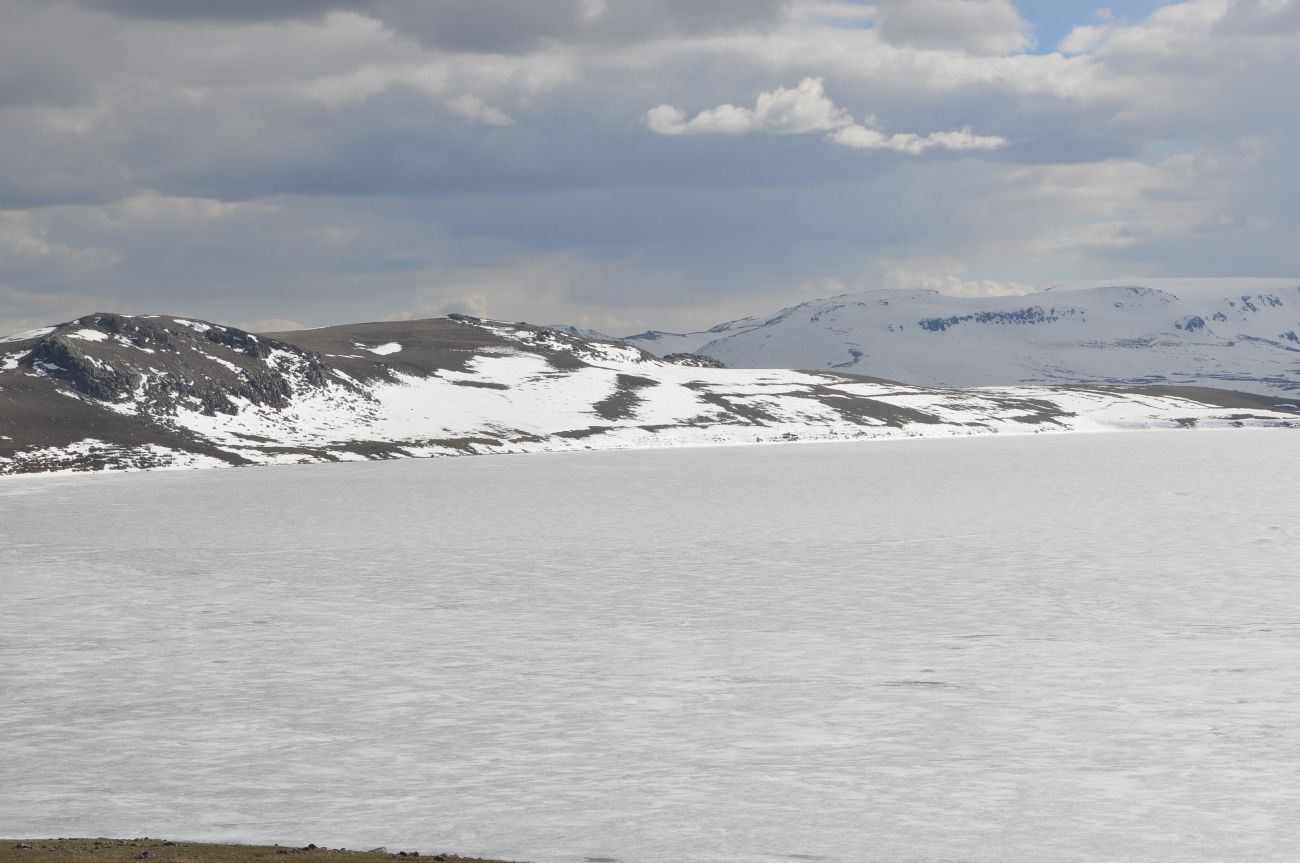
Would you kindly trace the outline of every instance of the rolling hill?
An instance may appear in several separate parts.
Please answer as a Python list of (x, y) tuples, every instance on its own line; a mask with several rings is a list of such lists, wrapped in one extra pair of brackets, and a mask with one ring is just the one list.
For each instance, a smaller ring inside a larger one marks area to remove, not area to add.
[(1300, 286), (1246, 286), (1234, 291), (1228, 282), (1182, 288), (1177, 283), (1161, 288), (1138, 285), (1093, 287), (1010, 297), (952, 297), (932, 291), (878, 290), (804, 302), (763, 317), (741, 318), (696, 333), (645, 332), (624, 340), (657, 355), (683, 351), (707, 355), (736, 368), (798, 368), (866, 374), (923, 386), (1002, 386), (1028, 384), (1196, 385), (1282, 395), (1300, 392)]
[(666, 361), (629, 344), (570, 334), (557, 329), (454, 315), (429, 320), (348, 325), (264, 335), (189, 318), (106, 313), (0, 339), (0, 473), (268, 464), (487, 453), (1084, 430), (1300, 424), (1295, 403), (1284, 398), (1199, 388), (1051, 386), (968, 389), (921, 387), (843, 372), (724, 368), (691, 354)]

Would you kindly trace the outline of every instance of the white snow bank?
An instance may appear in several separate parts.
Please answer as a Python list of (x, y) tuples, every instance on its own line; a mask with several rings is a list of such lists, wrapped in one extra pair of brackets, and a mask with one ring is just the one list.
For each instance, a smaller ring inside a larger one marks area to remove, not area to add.
[(10, 342), (23, 341), (43, 337), (55, 331), (56, 327), (50, 326), (42, 328), (30, 330), (11, 335), (6, 337), (0, 338), (0, 342)]
[(108, 334), (97, 330), (89, 329), (82, 329), (75, 332), (69, 333), (67, 337), (86, 341), (97, 342), (101, 342), (109, 340)]
[(357, 342), (355, 346), (361, 349), (377, 355), (384, 356), (396, 353), (402, 351), (402, 344), (395, 342), (389, 342), (373, 347), (369, 347)]

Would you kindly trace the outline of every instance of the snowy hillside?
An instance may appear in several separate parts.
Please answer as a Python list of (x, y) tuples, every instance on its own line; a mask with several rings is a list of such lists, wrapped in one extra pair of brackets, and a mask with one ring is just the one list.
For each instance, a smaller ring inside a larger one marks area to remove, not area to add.
[(263, 335), (185, 318), (100, 314), (0, 340), (0, 473), (64, 470), (284, 463), (483, 453), (1121, 428), (1300, 424), (1294, 402), (1222, 391), (1025, 387), (975, 390), (928, 389), (839, 373), (702, 367), (690, 356), (668, 363), (627, 344), (591, 340), (546, 328), (457, 316), (421, 321), (363, 324)]
[(765, 318), (743, 318), (698, 333), (644, 333), (625, 340), (657, 355), (686, 350), (711, 356), (734, 368), (793, 368), (847, 371), (928, 386), (967, 386), (1074, 383), (1199, 385), (1277, 394), (1300, 392), (1300, 285), (1243, 283), (1235, 292), (1228, 281), (1144, 286), (1113, 286), (1051, 291), (1026, 296), (971, 298), (949, 296), (930, 291), (911, 292), (879, 290), (802, 303)]

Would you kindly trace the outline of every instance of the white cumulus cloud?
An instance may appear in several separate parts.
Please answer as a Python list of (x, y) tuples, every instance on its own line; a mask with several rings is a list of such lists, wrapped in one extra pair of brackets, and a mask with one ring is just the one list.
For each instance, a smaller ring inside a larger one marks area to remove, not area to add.
[(919, 135), (914, 133), (885, 134), (874, 127), (875, 117), (868, 118), (865, 124), (856, 124), (848, 111), (837, 106), (825, 93), (822, 78), (807, 77), (791, 88), (782, 87), (759, 94), (753, 109), (728, 103), (701, 111), (690, 118), (679, 108), (665, 103), (645, 113), (644, 124), (659, 135), (739, 135), (752, 132), (772, 134), (801, 134), (813, 132), (827, 132), (826, 140), (836, 144), (860, 149), (887, 150), (917, 156), (933, 149), (964, 151), (993, 150), (1008, 144), (1004, 137), (976, 135), (970, 128)]
[(937, 132), (922, 136), (914, 133), (900, 133), (888, 134), (864, 125), (851, 125), (834, 131), (827, 137), (831, 142), (852, 148), (874, 150), (887, 150), (913, 155), (919, 155), (933, 149), (944, 149), (956, 151), (985, 151), (997, 149), (1006, 145), (1009, 141), (999, 136), (975, 135), (968, 126), (956, 131)]
[(661, 105), (647, 112), (644, 123), (653, 131), (663, 135), (718, 134), (741, 134), (754, 131), (778, 134), (796, 134), (837, 129), (851, 124), (852, 120), (847, 111), (837, 107), (825, 94), (822, 79), (809, 77), (802, 80), (793, 88), (781, 87), (758, 95), (754, 108), (726, 104), (702, 111), (689, 120), (681, 110), (671, 105)]
[(1010, 0), (876, 0), (875, 29), (883, 40), (891, 44), (916, 48), (956, 51), (984, 55), (1006, 55), (1024, 50), (1031, 46), (1030, 26), (1020, 15)]
[(899, 260), (883, 259), (878, 264), (880, 275), (875, 283), (886, 288), (898, 290), (933, 290), (945, 295), (978, 297), (991, 296), (1019, 296), (1037, 292), (1039, 288), (1029, 284), (1012, 281), (1001, 281), (982, 279), (970, 279), (966, 277), (967, 266), (963, 261), (942, 257), (922, 257), (913, 259)]

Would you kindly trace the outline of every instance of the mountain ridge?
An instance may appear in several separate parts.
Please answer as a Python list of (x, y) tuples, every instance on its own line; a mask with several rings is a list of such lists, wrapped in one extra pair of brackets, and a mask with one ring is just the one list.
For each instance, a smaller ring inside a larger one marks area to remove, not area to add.
[(1112, 429), (1300, 425), (1296, 403), (1274, 396), (1196, 388), (1016, 387), (971, 389), (927, 388), (844, 372), (720, 368), (700, 356), (682, 355), (669, 362), (630, 344), (571, 334), (555, 328), (455, 315), (416, 321), (366, 323), (278, 333), (258, 333), (185, 317), (102, 313), (0, 339), (0, 474), (176, 467), (207, 467), (509, 452)]
[(689, 334), (649, 330), (624, 340), (652, 353), (691, 352), (710, 356), (732, 367), (837, 370), (878, 376), (922, 386), (999, 386), (1085, 383), (1122, 386), (1162, 384), (1208, 386), (1284, 395), (1300, 392), (1300, 282), (1284, 289), (1279, 286), (1215, 294), (1201, 285), (1186, 299), (1171, 290), (1133, 284), (1054, 289), (1035, 294), (998, 297), (956, 297), (932, 291), (874, 290), (800, 302), (767, 316), (740, 318)]

